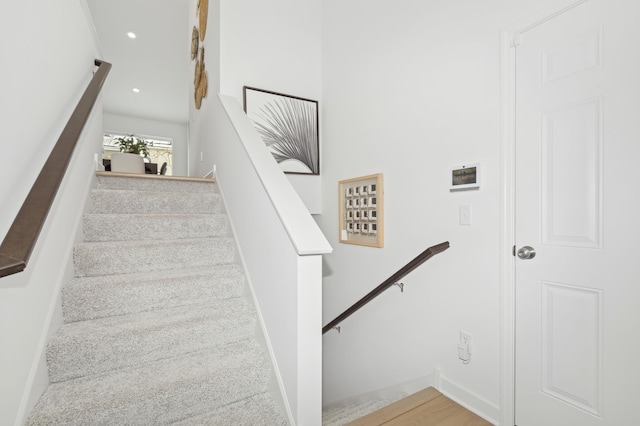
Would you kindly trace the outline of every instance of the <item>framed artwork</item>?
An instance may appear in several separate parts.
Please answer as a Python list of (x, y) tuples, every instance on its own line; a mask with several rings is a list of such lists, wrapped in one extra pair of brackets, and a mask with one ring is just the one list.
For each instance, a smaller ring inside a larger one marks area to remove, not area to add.
[(255, 88), (243, 86), (243, 99), (244, 111), (252, 122), (265, 143), (282, 169), (286, 173), (319, 175), (319, 143), (318, 120), (318, 101), (311, 100)]
[(339, 241), (343, 243), (354, 244), (381, 248), (384, 244), (383, 213), (383, 178), (381, 173), (339, 181), (338, 189), (339, 201)]

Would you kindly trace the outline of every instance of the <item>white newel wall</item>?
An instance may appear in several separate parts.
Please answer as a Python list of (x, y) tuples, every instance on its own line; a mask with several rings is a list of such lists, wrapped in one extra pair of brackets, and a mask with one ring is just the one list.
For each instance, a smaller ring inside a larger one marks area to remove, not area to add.
[(221, 94), (220, 102), (212, 107), (215, 112), (210, 123), (215, 140), (213, 151), (219, 162), (216, 166), (216, 176), (230, 219), (257, 306), (289, 417), (296, 425), (319, 424), (321, 418), (322, 342), (321, 338), (322, 294), (322, 254), (330, 252), (331, 248), (302, 202), (267, 150), (259, 136), (235, 99)]
[[(320, 91), (320, 0), (277, 0), (268, 4), (255, 0), (209, 2), (209, 19), (205, 41), (209, 94), (198, 111), (191, 99), (189, 128), (190, 140), (190, 162), (192, 174), (202, 176), (216, 165), (217, 177), (248, 274), (278, 378), (287, 413), (294, 424), (308, 425), (321, 423), (322, 388), (321, 335), (322, 320), (322, 253), (332, 250), (308, 212), (320, 212), (320, 176), (296, 176), (288, 180), (267, 150), (242, 110), (242, 86), (247, 85), (318, 100)], [(195, 17), (195, 1), (191, 2), (190, 16)], [(218, 91), (233, 95), (217, 98)], [(297, 195), (290, 183), (296, 185)]]
[[(92, 76), (97, 51), (79, 0), (58, 1), (35, 0), (31, 2), (4, 2), (0, 8), (0, 49), (4, 63), (14, 65), (1, 67), (0, 128), (3, 132), (2, 153), (0, 157), (0, 201), (0, 239), (4, 237), (35, 179)], [(0, 425), (22, 424), (32, 405), (47, 384), (47, 373), (41, 362), (50, 323), (56, 322), (56, 304), (57, 294), (66, 277), (76, 230), (83, 211), (85, 198), (93, 181), (94, 169), (93, 154), (101, 151), (102, 129), (102, 109), (100, 100), (84, 131), (26, 271), (0, 280)]]

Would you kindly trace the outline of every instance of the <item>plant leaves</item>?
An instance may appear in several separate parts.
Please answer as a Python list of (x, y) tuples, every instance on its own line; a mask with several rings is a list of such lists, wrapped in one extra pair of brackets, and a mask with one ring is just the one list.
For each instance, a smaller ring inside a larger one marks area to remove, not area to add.
[(266, 144), (272, 151), (274, 157), (278, 163), (287, 160), (297, 160), (306, 166), (315, 174), (319, 173), (318, 162), (317, 115), (311, 103), (291, 98), (274, 99), (265, 105), (255, 114), (262, 122), (254, 121), (257, 130)]

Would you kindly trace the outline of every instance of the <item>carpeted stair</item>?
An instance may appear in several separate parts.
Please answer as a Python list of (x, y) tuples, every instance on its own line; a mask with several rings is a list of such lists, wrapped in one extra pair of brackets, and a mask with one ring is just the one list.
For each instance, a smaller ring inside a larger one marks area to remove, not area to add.
[(265, 350), (256, 341), (256, 314), (252, 305), (244, 296), (243, 272), (235, 263), (235, 242), (229, 235), (226, 217), (212, 183), (177, 180), (99, 176), (83, 223), (84, 239), (74, 250), (75, 278), (62, 289), (64, 325), (51, 337), (47, 350), (50, 384), (27, 420), (28, 425), (280, 425), (288, 424), (267, 390), (272, 368)]
[(347, 401), (330, 406), (323, 409), (323, 417), (322, 426), (343, 426), (373, 412), (389, 405), (407, 396), (406, 392), (399, 392), (392, 395), (384, 397), (379, 397), (369, 396), (365, 398)]

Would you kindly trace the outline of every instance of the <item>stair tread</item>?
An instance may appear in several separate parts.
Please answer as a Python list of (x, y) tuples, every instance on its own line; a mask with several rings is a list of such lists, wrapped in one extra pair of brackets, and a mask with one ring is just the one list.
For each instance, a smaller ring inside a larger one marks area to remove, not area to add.
[(127, 274), (87, 277), (77, 277), (67, 283), (64, 287), (77, 287), (94, 284), (97, 285), (107, 285), (113, 283), (131, 283), (184, 277), (205, 276), (214, 275), (225, 276), (242, 274), (242, 268), (238, 265), (234, 263), (212, 266), (205, 266), (186, 269), (177, 269), (166, 271), (136, 272)]
[(149, 272), (104, 276), (75, 278), (62, 289), (63, 318), (66, 323), (165, 308), (169, 307), (199, 304), (204, 300), (226, 299), (241, 296), (244, 290), (244, 276), (240, 267), (234, 264), (180, 270), (156, 271)]
[(136, 190), (110, 189), (92, 189), (90, 193), (90, 200), (88, 212), (93, 213), (161, 213), (165, 212), (186, 213), (212, 213), (219, 212), (221, 208), (221, 197), (213, 192), (188, 192), (178, 191), (174, 192), (146, 190), (142, 191)]
[(140, 368), (127, 368), (96, 376), (84, 377), (50, 385), (41, 398), (27, 421), (28, 425), (61, 424), (167, 424), (209, 412), (212, 407), (226, 405), (266, 391), (270, 367), (270, 363), (265, 353), (255, 341), (245, 341), (200, 351), (177, 357), (151, 362)]
[(157, 190), (158, 187), (162, 187), (166, 191), (210, 192), (215, 188), (213, 179), (186, 178), (182, 177), (158, 176), (145, 175), (135, 176), (118, 175), (110, 174), (106, 175), (98, 173), (96, 188), (105, 189), (128, 189), (135, 188), (139, 190), (143, 190), (152, 189)]
[(263, 393), (251, 397), (219, 408), (211, 412), (174, 423), (173, 426), (200, 426), (223, 425), (240, 425), (263, 426), (286, 426), (288, 423), (268, 393)]
[(76, 245), (74, 249), (74, 260), (77, 277), (115, 274), (148, 271), (166, 270), (176, 268), (182, 269), (190, 267), (198, 267), (223, 263), (230, 263), (234, 261), (235, 240), (230, 237), (217, 237), (181, 239), (159, 241), (153, 240), (115, 241), (84, 242)]
[(90, 375), (125, 367), (129, 367), (165, 358), (250, 338), (255, 330), (255, 314), (253, 308), (243, 297), (197, 305), (173, 307), (152, 311), (71, 323), (63, 325), (51, 338), (47, 350), (47, 358), (51, 382), (57, 382), (86, 375)]
[(160, 189), (151, 189), (147, 190), (137, 189), (111, 188), (94, 188), (90, 191), (94, 193), (116, 194), (114, 195), (127, 194), (132, 194), (139, 197), (150, 195), (148, 196), (163, 195), (169, 195), (173, 197), (183, 194), (186, 196), (211, 197), (209, 198), (219, 199), (220, 195), (212, 191), (202, 192), (175, 191)]
[[(151, 240), (163, 240), (197, 238), (223, 236), (229, 234), (226, 215), (217, 213), (211, 214), (174, 213), (138, 214), (108, 213), (90, 213), (83, 218), (84, 242), (111, 241)], [(109, 224), (108, 228), (105, 223)]]
[(175, 217), (180, 218), (211, 218), (217, 216), (225, 217), (226, 215), (219, 213), (167, 213), (163, 212), (159, 213), (138, 214), (134, 213), (110, 213), (93, 212), (85, 214), (85, 217), (94, 217), (108, 220), (110, 218), (124, 217), (139, 218), (145, 218), (153, 220), (155, 218), (161, 219), (164, 218), (171, 218)]
[(323, 409), (323, 426), (342, 426), (348, 423), (378, 410), (406, 397), (408, 393), (402, 392), (378, 398), (372, 398), (354, 401), (350, 401), (346, 403)]
[(147, 241), (143, 240), (129, 241), (99, 241), (81, 242), (75, 245), (78, 247), (85, 247), (98, 246), (109, 247), (126, 246), (130, 247), (141, 246), (166, 246), (170, 244), (186, 245), (191, 244), (204, 244), (217, 241), (233, 241), (233, 237), (223, 236), (215, 236), (217, 237), (194, 238), (177, 239), (162, 241)]

